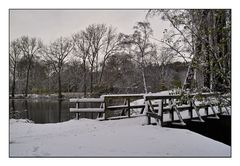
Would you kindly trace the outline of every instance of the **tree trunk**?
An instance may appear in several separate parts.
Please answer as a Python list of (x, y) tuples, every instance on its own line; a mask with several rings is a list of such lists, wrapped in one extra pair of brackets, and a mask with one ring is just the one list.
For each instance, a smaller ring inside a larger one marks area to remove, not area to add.
[(105, 62), (106, 60), (104, 58), (103, 62), (102, 69), (100, 74), (99, 83), (101, 83), (102, 79), (105, 66)]
[(211, 59), (210, 61), (210, 89), (211, 91), (214, 90), (214, 85), (213, 72), (213, 63)]
[(92, 98), (93, 86), (93, 66), (91, 66), (90, 79), (90, 94)]
[(12, 100), (11, 103), (12, 105), (11, 109), (12, 115), (11, 119), (12, 118), (16, 119), (17, 118), (16, 113), (15, 104), (15, 100)]
[[(96, 57), (96, 73), (98, 76), (98, 71), (99, 61), (99, 57), (97, 52)], [(96, 78), (96, 80), (97, 80), (97, 79)]]
[(145, 93), (148, 93), (147, 88), (145, 75), (145, 71), (143, 67), (142, 72), (143, 81), (144, 89)]
[(209, 42), (202, 43), (205, 53), (205, 61), (206, 65), (205, 70), (205, 75), (204, 86), (212, 90), (213, 86), (212, 81), (213, 81), (212, 68), (212, 62), (211, 62), (214, 55), (212, 55), (213, 53), (209, 50), (212, 48), (214, 48), (213, 43), (213, 38), (214, 34), (213, 29), (213, 15), (211, 11), (207, 13), (207, 15), (206, 16), (205, 14), (206, 22), (208, 26), (204, 26), (204, 32), (206, 35), (205, 40)]
[(84, 85), (83, 89), (84, 93), (84, 97), (85, 99), (87, 95), (87, 91), (86, 80), (86, 60), (83, 60), (83, 65), (84, 79), (84, 84), (83, 87)]
[(58, 98), (62, 98), (62, 95), (61, 90), (62, 92), (61, 85), (61, 71), (59, 71), (58, 74), (58, 86), (59, 84), (58, 93)]
[(31, 65), (31, 63), (30, 61), (28, 66), (27, 73), (26, 84), (25, 91), (25, 97), (29, 96), (28, 95), (28, 91), (29, 77)]
[(13, 73), (13, 77), (12, 90), (12, 98), (16, 97), (15, 96), (15, 79), (16, 75), (15, 77), (16, 73), (16, 65), (14, 65)]
[(24, 100), (24, 104), (26, 113), (26, 118), (30, 120), (30, 115), (28, 107), (28, 101), (26, 100)]
[(60, 100), (62, 99), (58, 100), (58, 109), (59, 113), (58, 122), (61, 122), (62, 120), (61, 121), (62, 117), (61, 119), (62, 115), (61, 117), (62, 113), (62, 100)]

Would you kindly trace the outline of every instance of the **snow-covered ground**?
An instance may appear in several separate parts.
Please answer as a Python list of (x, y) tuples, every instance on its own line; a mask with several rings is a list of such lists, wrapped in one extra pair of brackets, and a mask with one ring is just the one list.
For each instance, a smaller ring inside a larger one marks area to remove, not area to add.
[(22, 120), (10, 119), (10, 157), (25, 157), (36, 156), (47, 157), (51, 156), (60, 157), (67, 156), (76, 157), (93, 156), (97, 157), (106, 156), (111, 157), (118, 156), (125, 157), (123, 156), (139, 157), (144, 156), (155, 157), (153, 156), (162, 157), (173, 156), (177, 157), (182, 156), (198, 156), (230, 156), (230, 151), (231, 147), (203, 136), (184, 129), (179, 129), (163, 128), (159, 126), (143, 125), (146, 121), (144, 116), (134, 118), (117, 120), (100, 121), (87, 119), (71, 120), (63, 123), (47, 124), (36, 124)]

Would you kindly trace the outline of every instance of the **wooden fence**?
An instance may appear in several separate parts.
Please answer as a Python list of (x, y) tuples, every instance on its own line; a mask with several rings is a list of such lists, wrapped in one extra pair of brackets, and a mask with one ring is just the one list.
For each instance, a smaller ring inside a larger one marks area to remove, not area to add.
[[(110, 118), (110, 112), (116, 110), (121, 110), (121, 116), (131, 117), (131, 109), (141, 108), (140, 114), (145, 113), (149, 122), (146, 123), (151, 124), (151, 118), (155, 118), (159, 124), (160, 123), (163, 126), (165, 122), (164, 114), (170, 114), (170, 121), (172, 122), (175, 120), (174, 115), (175, 112), (181, 125), (185, 125), (184, 119), (187, 117), (182, 117), (181, 112), (184, 111), (188, 111), (189, 115), (188, 120), (193, 118), (193, 112), (195, 112), (199, 121), (205, 122), (204, 121), (199, 111), (201, 109), (205, 109), (205, 115), (209, 116), (209, 109), (211, 109), (215, 118), (218, 118), (218, 113), (215, 109), (216, 105), (220, 113), (222, 113), (222, 107), (224, 107), (226, 112), (229, 114), (229, 112), (226, 107), (219, 98), (219, 94), (215, 93), (202, 93), (200, 96), (198, 94), (190, 94), (186, 96), (178, 95), (145, 94), (128, 94), (108, 95), (104, 95), (99, 98), (86, 98), (78, 99), (80, 98), (70, 99), (70, 103), (76, 103), (76, 108), (70, 108), (70, 112), (75, 112), (79, 119), (79, 113), (88, 112), (94, 112), (99, 114), (98, 118), (103, 116), (105, 120)], [(80, 108), (80, 103), (100, 103), (100, 108)], [(115, 100), (120, 100), (124, 100), (123, 105), (110, 105)], [(144, 99), (143, 104), (132, 104), (130, 102), (138, 99)], [(199, 96), (201, 99), (200, 101), (198, 98)]]

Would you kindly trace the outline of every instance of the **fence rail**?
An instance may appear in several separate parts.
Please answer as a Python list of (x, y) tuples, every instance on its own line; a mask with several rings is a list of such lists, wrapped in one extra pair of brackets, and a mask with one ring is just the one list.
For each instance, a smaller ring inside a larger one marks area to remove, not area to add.
[[(107, 95), (103, 95), (99, 98), (78, 98), (70, 99), (70, 103), (76, 103), (76, 108), (70, 108), (70, 112), (73, 112), (78, 114), (84, 112), (94, 112), (104, 116), (104, 120), (110, 118), (109, 115), (110, 112), (116, 110), (121, 110), (121, 116), (125, 116), (127, 112), (127, 117), (131, 116), (130, 110), (133, 109), (141, 108), (141, 114), (145, 113), (148, 120), (148, 124), (151, 124), (151, 118), (155, 118), (163, 127), (165, 121), (164, 114), (170, 114), (170, 121), (173, 122), (174, 120), (174, 113), (176, 114), (180, 123), (184, 125), (185, 124), (184, 120), (187, 118), (181, 115), (181, 111), (187, 110), (189, 114), (188, 118), (192, 119), (194, 111), (200, 121), (204, 121), (199, 111), (201, 109), (205, 109), (206, 115), (209, 115), (209, 109), (211, 109), (214, 115), (217, 119), (217, 112), (214, 107), (219, 107), (219, 110), (222, 114), (222, 106), (226, 111), (229, 115), (229, 113), (225, 105), (220, 101), (222, 100), (217, 100), (217, 102), (211, 99), (219, 99), (219, 93), (213, 93), (191, 94), (187, 95), (186, 103), (181, 103), (182, 97), (184, 96), (176, 94), (170, 95), (162, 95), (157, 93), (155, 94), (127, 94)], [(80, 103), (101, 103), (100, 108), (79, 108)], [(118, 105), (111, 105), (110, 101), (118, 100), (123, 99), (125, 103)], [(144, 104), (131, 104), (131, 100), (132, 101), (138, 99), (144, 99)], [(199, 95), (202, 101), (198, 101)]]

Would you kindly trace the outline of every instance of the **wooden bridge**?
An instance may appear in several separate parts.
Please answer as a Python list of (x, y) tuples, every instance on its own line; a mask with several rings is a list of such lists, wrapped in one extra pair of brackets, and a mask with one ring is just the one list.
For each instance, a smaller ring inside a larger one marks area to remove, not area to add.
[[(151, 118), (155, 118), (159, 124), (161, 122), (162, 127), (165, 123), (163, 122), (173, 122), (177, 120), (181, 125), (185, 125), (185, 124), (184, 120), (196, 118), (201, 122), (204, 122), (202, 116), (209, 116), (213, 117), (218, 118), (218, 114), (222, 114), (224, 113), (229, 115), (230, 114), (228, 109), (227, 108), (225, 104), (224, 106), (225, 110), (224, 112), (222, 111), (223, 103), (219, 98), (219, 95), (215, 93), (204, 93), (199, 96), (196, 95), (198, 94), (189, 94), (185, 100), (186, 101), (182, 102), (182, 97), (184, 96), (178, 95), (145, 95), (145, 104), (146, 114), (148, 118), (148, 124), (151, 124)], [(157, 110), (152, 103), (152, 101), (153, 101), (157, 102), (158, 108), (157, 106)], [(165, 121), (165, 114), (169, 114), (169, 118)], [(205, 111), (205, 113), (200, 113), (200, 109)], [(210, 109), (212, 113), (211, 115), (210, 113)], [(187, 110), (188, 114), (185, 114)], [(195, 114), (197, 116), (194, 116), (194, 112)], [(173, 117), (177, 117), (176, 119)], [(200, 99), (197, 98), (199, 97)], [(217, 107), (218, 109), (215, 108)]]
[[(172, 122), (176, 122), (182, 125), (186, 125), (184, 121), (198, 118), (197, 119), (201, 122), (204, 122), (202, 116), (206, 116), (211, 117), (218, 118), (218, 114), (231, 114), (226, 103), (219, 94), (215, 93), (208, 93), (196, 94), (182, 95), (178, 94), (164, 95), (158, 93), (154, 94), (127, 94), (107, 95), (103, 95), (99, 98), (80, 98), (70, 99), (70, 103), (76, 103), (76, 108), (70, 108), (70, 112), (74, 112), (79, 119), (79, 113), (87, 112), (98, 113), (98, 117), (106, 120), (112, 118), (110, 113), (116, 110), (120, 110), (121, 112), (120, 117), (131, 117), (131, 110), (137, 109), (141, 109), (140, 114), (146, 115), (148, 124), (151, 124), (151, 118), (156, 119), (156, 122), (162, 126), (166, 123)], [(80, 108), (80, 103), (100, 103), (100, 106), (97, 108)], [(134, 104), (130, 102), (134, 101), (138, 99), (142, 99), (144, 100), (143, 104)], [(115, 101), (123, 100), (123, 105), (114, 104)], [(169, 117), (165, 116), (169, 114)]]

